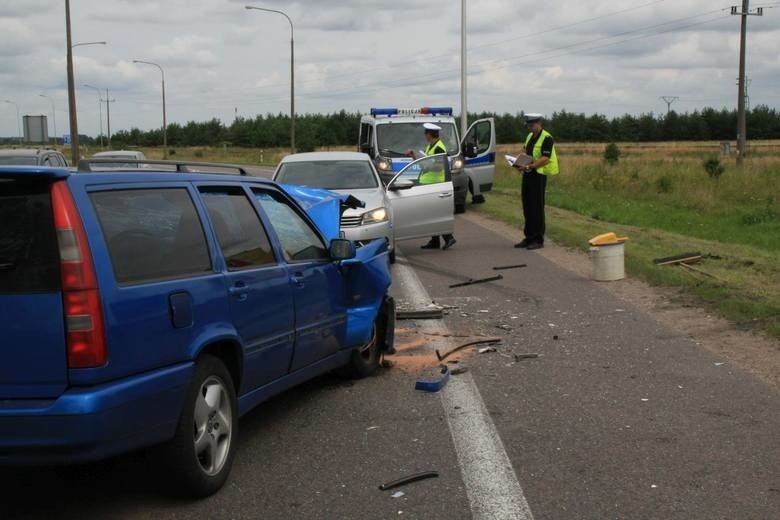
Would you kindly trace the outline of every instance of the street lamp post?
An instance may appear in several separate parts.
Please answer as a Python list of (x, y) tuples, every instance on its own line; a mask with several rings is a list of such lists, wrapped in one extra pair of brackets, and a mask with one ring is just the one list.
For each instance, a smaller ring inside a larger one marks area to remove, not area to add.
[(67, 59), (67, 74), (70, 136), (71, 154), (72, 164), (77, 165), (80, 158), (79, 149), (78, 129), (76, 108), (75, 85), (73, 66), (73, 48), (78, 46), (100, 44), (105, 46), (106, 41), (96, 42), (85, 42), (73, 44), (71, 36), (70, 9), (70, 0), (65, 0)]
[(49, 96), (44, 94), (39, 94), (39, 96), (44, 98), (48, 98), (51, 104), (52, 108), (53, 129), (54, 133), (53, 135), (54, 139), (54, 143), (56, 146), (57, 142), (57, 135), (56, 120), (56, 116), (55, 107), (53, 99)]
[(15, 106), (16, 110), (16, 117), (18, 136), (20, 146), (22, 143), (22, 136), (20, 122), (20, 114), (18, 104), (13, 101), (9, 100), (4, 100), (5, 103), (13, 104)]
[(163, 127), (163, 158), (167, 160), (167, 126), (166, 113), (165, 90), (165, 80), (164, 71), (162, 67), (157, 63), (140, 60), (133, 60), (133, 63), (141, 64), (145, 64), (157, 67), (160, 70), (162, 79), (162, 105)]
[(99, 116), (99, 137), (101, 150), (105, 149), (104, 148), (103, 143), (103, 138), (102, 115), (102, 102), (103, 102), (100, 89), (91, 85), (86, 84), (82, 85), (87, 88), (93, 89), (97, 92), (98, 96)]
[(290, 25), (290, 106), (291, 128), (291, 153), (295, 153), (295, 116), (294, 93), (294, 33), (293, 24), (289, 16), (283, 12), (278, 10), (246, 5), (244, 9), (251, 10), (256, 10), (280, 14), (286, 18)]

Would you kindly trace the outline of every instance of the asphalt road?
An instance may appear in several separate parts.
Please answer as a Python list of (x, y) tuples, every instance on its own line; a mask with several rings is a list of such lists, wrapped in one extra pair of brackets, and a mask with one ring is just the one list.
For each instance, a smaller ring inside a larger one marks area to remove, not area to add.
[[(419, 308), (433, 301), (449, 308), (444, 320), (398, 321), (400, 351), (393, 366), (368, 379), (353, 382), (326, 375), (267, 402), (242, 419), (239, 452), (227, 486), (213, 497), (197, 502), (174, 501), (156, 490), (149, 451), (75, 469), (20, 468), (0, 470), (0, 518), (288, 518), (357, 519), (417, 518), (424, 519), (505, 518), (777, 519), (780, 503), (780, 391), (698, 347), (695, 342), (664, 327), (650, 315), (617, 298), (600, 285), (549, 262), (540, 251), (513, 250), (511, 240), (466, 218), (457, 218), (457, 245), (449, 251), (421, 251), (421, 241), (403, 242), (392, 288), (402, 307)], [(435, 377), (433, 349), (447, 349), (475, 335), (503, 337), (495, 352), (462, 356), (460, 364), (470, 369), (463, 375), (453, 375), (441, 393), (414, 391), (415, 379)], [(405, 494), (397, 498), (377, 485), (411, 473), (435, 469), (440, 477), (397, 488)], [(449, 284), (502, 273), (502, 280), (450, 289)], [(525, 263), (526, 267), (496, 271), (492, 267)], [(536, 358), (515, 360), (514, 354), (539, 354)]]

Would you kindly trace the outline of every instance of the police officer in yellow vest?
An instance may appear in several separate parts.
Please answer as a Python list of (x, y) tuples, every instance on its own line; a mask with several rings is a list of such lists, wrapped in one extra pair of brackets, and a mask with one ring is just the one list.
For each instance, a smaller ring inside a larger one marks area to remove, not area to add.
[[(423, 126), (425, 139), (427, 143), (424, 155), (429, 156), (443, 153), (447, 153), (446, 146), (439, 136), (441, 127), (432, 123), (424, 123)], [(444, 182), (446, 179), (444, 170), (427, 171), (422, 173), (419, 178), (420, 184), (432, 184)], [(423, 249), (439, 249), (441, 241), (439, 236), (432, 236), (428, 243), (420, 247)], [(446, 234), (441, 237), (444, 241), (443, 250), (450, 248), (457, 242), (453, 234)], [(413, 150), (408, 150), (407, 155), (414, 156)]]
[(526, 125), (529, 131), (525, 140), (525, 153), (532, 158), (531, 164), (514, 166), (523, 172), (521, 191), (524, 219), (524, 239), (513, 246), (517, 248), (525, 248), (530, 250), (542, 248), (544, 243), (545, 223), (545, 215), (544, 211), (547, 177), (559, 173), (557, 156), (554, 145), (553, 137), (543, 127), (543, 115), (536, 113), (530, 113), (526, 116)]

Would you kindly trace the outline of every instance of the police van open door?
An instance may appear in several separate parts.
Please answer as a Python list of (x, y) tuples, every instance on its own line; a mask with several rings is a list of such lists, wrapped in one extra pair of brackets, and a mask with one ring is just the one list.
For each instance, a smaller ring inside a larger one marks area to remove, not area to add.
[(491, 190), (495, 173), (496, 147), (495, 123), (493, 118), (476, 120), (468, 129), (460, 144), (465, 163), (466, 172), (469, 178), (469, 190), (472, 194), (472, 202), (479, 203), (484, 201), (482, 194)]
[(401, 240), (452, 233), (454, 229), (454, 191), (447, 154), (438, 154), (417, 159), (405, 166), (387, 185), (387, 192), (393, 214), (394, 239)]

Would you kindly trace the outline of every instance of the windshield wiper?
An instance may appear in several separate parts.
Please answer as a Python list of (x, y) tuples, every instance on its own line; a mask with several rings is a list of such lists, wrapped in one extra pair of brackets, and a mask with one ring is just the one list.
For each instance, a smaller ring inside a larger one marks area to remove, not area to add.
[(386, 148), (382, 148), (384, 149), (380, 149), (380, 154), (385, 155), (392, 154), (398, 157), (402, 157), (406, 156), (405, 152), (400, 152)]

